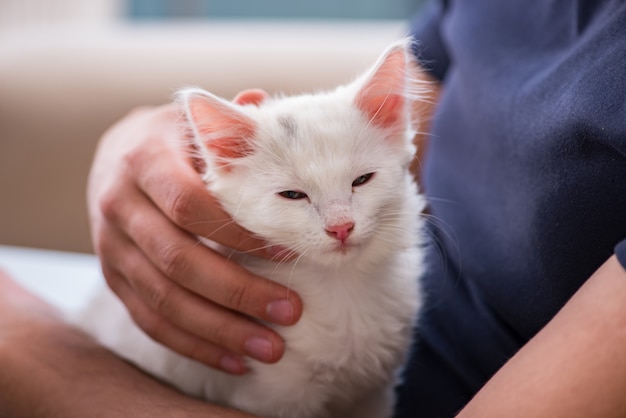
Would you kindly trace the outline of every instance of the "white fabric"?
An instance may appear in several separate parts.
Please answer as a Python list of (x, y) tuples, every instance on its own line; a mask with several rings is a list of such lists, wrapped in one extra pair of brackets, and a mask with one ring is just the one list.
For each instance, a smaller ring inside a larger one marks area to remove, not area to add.
[(96, 256), (76, 253), (53, 251), (7, 246), (0, 246), (0, 268), (9, 273), (11, 277), (17, 281), (23, 286), (53, 305), (63, 309), (73, 310), (78, 308), (89, 299), (91, 294), (102, 280), (99, 264)]

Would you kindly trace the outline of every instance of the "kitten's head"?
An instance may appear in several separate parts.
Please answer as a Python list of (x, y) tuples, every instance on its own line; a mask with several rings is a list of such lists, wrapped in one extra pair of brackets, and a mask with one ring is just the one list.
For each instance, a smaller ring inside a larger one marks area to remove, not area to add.
[(198, 89), (182, 90), (180, 96), (197, 145), (206, 164), (205, 180), (209, 189), (239, 224), (273, 244), (282, 246), (304, 258), (327, 264), (343, 262), (348, 258), (386, 253), (406, 244), (407, 226), (415, 224), (409, 219), (417, 216), (414, 205), (406, 204), (416, 192), (407, 168), (414, 155), (411, 108), (419, 89), (415, 75), (415, 68), (408, 40), (392, 45), (372, 69), (354, 82), (330, 92), (271, 99), (256, 91), (238, 102), (253, 103), (244, 106), (230, 102)]

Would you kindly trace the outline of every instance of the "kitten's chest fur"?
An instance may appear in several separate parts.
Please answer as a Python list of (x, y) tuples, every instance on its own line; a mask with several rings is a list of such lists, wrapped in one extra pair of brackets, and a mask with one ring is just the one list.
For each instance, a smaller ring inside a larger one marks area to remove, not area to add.
[[(372, 348), (389, 346), (398, 352), (404, 351), (405, 343), (395, 348), (393, 341), (406, 340), (407, 332), (412, 325), (419, 306), (418, 279), (422, 263), (420, 251), (416, 243), (412, 247), (390, 255), (374, 264), (358, 261), (337, 267), (321, 266), (304, 262), (279, 265), (258, 259), (241, 260), (242, 264), (255, 273), (263, 277), (267, 277), (298, 293), (304, 302), (304, 310), (300, 321), (294, 326), (277, 328), (291, 350), (298, 352), (308, 352), (307, 356), (311, 361), (340, 366), (344, 363), (351, 364), (361, 364), (361, 360), (367, 357)], [(384, 361), (378, 364), (384, 368)]]
[[(304, 302), (304, 311), (299, 323), (290, 327), (275, 327), (285, 340), (287, 349), (281, 361), (273, 366), (251, 362), (252, 375), (245, 377), (247, 389), (254, 394), (249, 398), (256, 408), (263, 407), (261, 399), (281, 399), (281, 402), (268, 402), (267, 410), (277, 417), (338, 417), (364, 416), (351, 412), (355, 403), (366, 402), (366, 397), (382, 397), (386, 389), (393, 386), (395, 373), (403, 361), (411, 340), (411, 336), (420, 301), (417, 278), (422, 270), (421, 252), (415, 241), (410, 247), (395, 252), (373, 264), (362, 261), (335, 267), (326, 267), (304, 262), (278, 264), (255, 258), (235, 255), (236, 260), (260, 276), (269, 277), (299, 294)], [(393, 400), (380, 398), (375, 404), (386, 411), (373, 412), (371, 416), (387, 416)], [(212, 381), (204, 387), (209, 397), (214, 397), (215, 386)], [(237, 405), (244, 409), (248, 407), (246, 398)], [(282, 410), (276, 408), (282, 403)]]

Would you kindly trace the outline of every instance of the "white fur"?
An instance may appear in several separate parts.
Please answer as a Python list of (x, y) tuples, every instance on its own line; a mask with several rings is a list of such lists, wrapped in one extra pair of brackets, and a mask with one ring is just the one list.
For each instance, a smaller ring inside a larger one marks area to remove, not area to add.
[[(286, 418), (381, 418), (390, 416), (393, 404), (392, 391), (396, 372), (405, 358), (420, 302), (418, 280), (423, 268), (420, 245), (421, 212), (424, 205), (407, 167), (414, 154), (410, 122), (399, 137), (391, 137), (354, 106), (354, 98), (367, 76), (329, 93), (270, 99), (258, 106), (233, 106), (257, 124), (253, 153), (220, 166), (218, 159), (199, 142), (208, 166), (205, 178), (208, 187), (238, 223), (273, 244), (281, 245), (299, 254), (293, 261), (273, 262), (239, 253), (227, 254), (254, 272), (287, 286), (302, 297), (304, 310), (301, 320), (292, 327), (273, 326), (287, 342), (285, 356), (272, 366), (250, 360), (250, 374), (237, 377), (213, 370), (172, 352), (149, 339), (135, 326), (119, 301), (107, 290), (81, 321), (86, 329), (122, 356), (187, 393), (267, 417)], [(349, 240), (351, 247), (341, 250), (339, 241), (326, 234), (325, 227), (351, 220), (355, 225)], [(289, 200), (277, 194), (288, 189), (306, 193), (309, 199)], [(360, 176), (373, 172), (375, 177), (362, 186), (352, 187), (352, 182)], [(182, 92), (183, 102), (195, 95), (209, 95), (197, 89)]]

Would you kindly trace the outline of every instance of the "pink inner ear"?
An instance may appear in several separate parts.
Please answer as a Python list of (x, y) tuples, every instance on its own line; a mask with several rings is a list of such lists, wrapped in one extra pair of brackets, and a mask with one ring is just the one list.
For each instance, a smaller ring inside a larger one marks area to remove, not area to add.
[(261, 89), (246, 89), (248, 90), (241, 91), (233, 100), (234, 103), (241, 105), (251, 104), (257, 106), (258, 106), (269, 97), (268, 93)]
[(197, 130), (200, 140), (205, 147), (219, 157), (229, 159), (240, 158), (252, 153), (252, 146), (251, 141), (255, 133), (255, 125), (253, 121), (239, 112), (214, 98), (195, 96), (189, 99), (189, 115)]
[(404, 116), (405, 99), (403, 94), (406, 82), (406, 58), (404, 49), (395, 49), (388, 53), (373, 75), (360, 90), (356, 97), (356, 104), (359, 109), (364, 112), (373, 124), (382, 128), (392, 128), (404, 123)]

